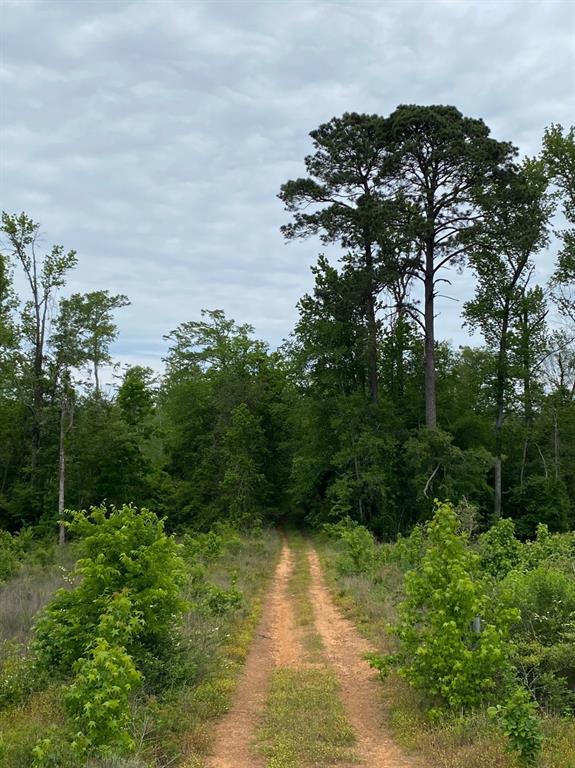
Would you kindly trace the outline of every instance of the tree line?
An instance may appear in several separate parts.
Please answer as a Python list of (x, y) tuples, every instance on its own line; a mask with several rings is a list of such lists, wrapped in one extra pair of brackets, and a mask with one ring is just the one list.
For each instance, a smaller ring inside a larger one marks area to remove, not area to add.
[[(183, 322), (167, 335), (164, 375), (139, 366), (125, 368), (113, 395), (101, 388), (101, 368), (109, 365), (120, 313), (130, 300), (105, 290), (63, 296), (67, 277), (78, 255), (58, 245), (44, 254), (39, 247), (39, 225), (25, 214), (3, 214), (0, 281), (0, 523), (13, 530), (32, 523), (54, 528), (66, 508), (132, 501), (166, 515), (171, 526), (192, 525), (202, 529), (223, 518), (246, 526), (291, 515), (314, 524), (350, 516), (388, 539), (430, 516), (434, 498), (464, 499), (477, 508), (485, 524), (501, 516), (514, 517), (521, 536), (530, 536), (540, 520), (556, 531), (572, 528), (575, 508), (575, 130), (553, 125), (546, 129), (538, 157), (522, 158), (511, 142), (494, 140), (483, 120), (465, 117), (455, 107), (401, 106), (388, 116), (347, 113), (312, 130), (304, 176), (284, 182), (279, 193), (289, 217), (282, 229), (285, 239), (315, 238), (340, 250), (338, 260), (321, 255), (313, 269), (314, 287), (298, 303), (299, 318), (289, 339), (276, 352), (220, 310), (205, 310), (199, 318)], [(474, 278), (474, 296), (463, 305), (461, 321), (482, 344), (456, 348), (436, 336), (437, 297), (456, 293), (462, 271)], [(15, 269), (23, 275), (26, 295), (15, 296), (12, 280)], [(552, 278), (539, 285), (536, 264), (545, 262)]]

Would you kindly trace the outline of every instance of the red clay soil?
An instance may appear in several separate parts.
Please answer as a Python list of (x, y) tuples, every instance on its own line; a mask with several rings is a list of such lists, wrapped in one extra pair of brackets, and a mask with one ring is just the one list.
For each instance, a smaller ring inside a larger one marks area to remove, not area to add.
[(259, 716), (263, 708), (270, 676), (275, 666), (284, 666), (295, 664), (301, 655), (301, 648), (296, 636), (296, 630), (292, 604), (288, 591), (289, 580), (293, 566), (292, 553), (288, 546), (284, 544), (271, 589), (264, 604), (262, 618), (251, 647), (230, 709), (216, 727), (214, 753), (207, 761), (206, 768), (263, 768), (265, 761), (255, 756), (252, 747)]
[[(292, 552), (285, 542), (270, 591), (265, 601), (262, 617), (229, 711), (216, 727), (214, 751), (205, 768), (264, 768), (266, 760), (255, 755), (252, 747), (264, 703), (271, 674), (276, 667), (307, 666), (301, 640), (301, 631), (296, 624), (292, 596), (289, 591), (289, 581), (293, 566)], [(314, 610), (316, 628), (325, 646), (326, 661), (334, 668), (340, 684), (343, 703), (348, 719), (356, 734), (358, 743), (356, 751), (364, 768), (422, 768), (420, 764), (404, 756), (386, 731), (386, 705), (383, 699), (382, 687), (375, 673), (363, 658), (364, 653), (374, 650), (337, 608), (324, 582), (317, 553), (311, 549), (308, 554), (312, 579), (310, 594)]]
[(357, 737), (357, 751), (365, 768), (414, 768), (422, 765), (405, 756), (391, 738), (386, 725), (387, 708), (382, 693), (382, 687), (376, 673), (363, 658), (365, 653), (375, 651), (374, 647), (360, 635), (353, 623), (343, 616), (334, 603), (324, 581), (318, 556), (314, 550), (309, 550), (308, 555), (312, 580), (310, 592), (315, 615), (316, 628), (323, 641), (328, 659), (335, 671), (341, 687), (343, 704), (349, 721)]

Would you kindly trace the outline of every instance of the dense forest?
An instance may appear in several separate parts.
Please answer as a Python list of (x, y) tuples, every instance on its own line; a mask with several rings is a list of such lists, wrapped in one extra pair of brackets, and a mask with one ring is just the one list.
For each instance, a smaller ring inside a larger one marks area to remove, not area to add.
[[(305, 160), (305, 176), (284, 182), (279, 195), (287, 210), (284, 238), (311, 238), (341, 249), (339, 261), (319, 255), (312, 291), (300, 299), (298, 325), (281, 348), (272, 352), (249, 325), (238, 325), (218, 308), (187, 319), (167, 335), (163, 375), (140, 366), (122, 367), (117, 388), (102, 387), (101, 380), (129, 298), (103, 290), (66, 295), (66, 278), (81, 256), (59, 244), (46, 252), (40, 239), (40, 226), (26, 214), (3, 214), (0, 294), (0, 523), (11, 531), (33, 524), (53, 531), (66, 508), (79, 509), (102, 503), (147, 505), (167, 517), (169, 526), (205, 529), (219, 519), (246, 526), (290, 516), (314, 524), (350, 516), (387, 540), (429, 517), (434, 498), (465, 499), (478, 509), (482, 527), (501, 516), (514, 518), (520, 536), (532, 536), (539, 521), (554, 531), (569, 530), (575, 517), (575, 197), (574, 132), (553, 124), (544, 133), (540, 156), (522, 159), (511, 142), (495, 140), (482, 120), (465, 117), (454, 107), (399, 106), (390, 116), (343, 114), (311, 132), (312, 150)], [(437, 295), (457, 295), (461, 272), (473, 275), (476, 293), (462, 308), (461, 322), (475, 338), (473, 345), (454, 348), (435, 333)], [(24, 290), (16, 296), (11, 282), (16, 271)], [(536, 281), (542, 271), (552, 276), (544, 285)]]
[[(72, 294), (65, 286), (81, 255), (61, 244), (45, 249), (41, 226), (27, 213), (2, 213), (0, 269), (0, 764), (9, 768), (318, 768), (336, 764), (386, 768), (575, 768), (575, 128), (546, 127), (537, 157), (521, 157), (512, 142), (494, 139), (483, 120), (463, 116), (455, 107), (404, 105), (388, 116), (347, 113), (313, 129), (303, 177), (285, 180), (278, 192), (286, 213), (280, 236), (325, 247), (313, 269), (313, 289), (299, 300), (296, 327), (277, 350), (219, 309), (204, 309), (166, 334), (163, 371), (114, 361), (113, 351), (130, 298), (106, 289)], [(470, 344), (456, 347), (439, 334), (438, 306), (445, 296), (457, 300), (464, 277), (474, 292), (462, 303), (461, 322)]]

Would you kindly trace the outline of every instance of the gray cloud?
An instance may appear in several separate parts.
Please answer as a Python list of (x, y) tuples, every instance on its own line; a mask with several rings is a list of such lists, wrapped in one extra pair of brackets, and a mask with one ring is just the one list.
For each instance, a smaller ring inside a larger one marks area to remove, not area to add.
[[(68, 283), (71, 290), (105, 288), (128, 294), (134, 304), (119, 316), (122, 333), (114, 351), (119, 358), (158, 365), (166, 346), (161, 337), (181, 321), (198, 317), (201, 307), (223, 308), (240, 322), (251, 322), (273, 346), (289, 333), (296, 318), (295, 302), (312, 284), (309, 268), (322, 248), (318, 242), (283, 244), (278, 227), (287, 219), (276, 196), (281, 182), (302, 172), (309, 131), (334, 115), (351, 110), (388, 113), (399, 103), (453, 103), (468, 115), (483, 117), (498, 138), (511, 139), (528, 155), (538, 151), (543, 128), (552, 122), (575, 123), (575, 5), (570, 0), (539, 2), (432, 0), (417, 2), (187, 2), (172, 0), (126, 2), (48, 1), (3, 3), (0, 78), (2, 208), (11, 211), (25, 210), (43, 225), (47, 240), (78, 249), (80, 264)], [(439, 336), (463, 341), (458, 305), (445, 300), (438, 323)], [(454, 275), (454, 294), (462, 300), (472, 291), (471, 277)], [(551, 271), (549, 254), (542, 255), (537, 268), (542, 279)]]

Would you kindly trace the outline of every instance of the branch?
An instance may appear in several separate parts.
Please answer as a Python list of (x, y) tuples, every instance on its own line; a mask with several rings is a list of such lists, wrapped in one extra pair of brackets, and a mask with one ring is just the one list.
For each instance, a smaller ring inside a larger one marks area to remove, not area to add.
[(429, 487), (435, 476), (440, 467), (439, 463), (435, 468), (432, 473), (428, 479), (424, 488), (423, 494), (427, 499), (427, 493), (429, 489)]

